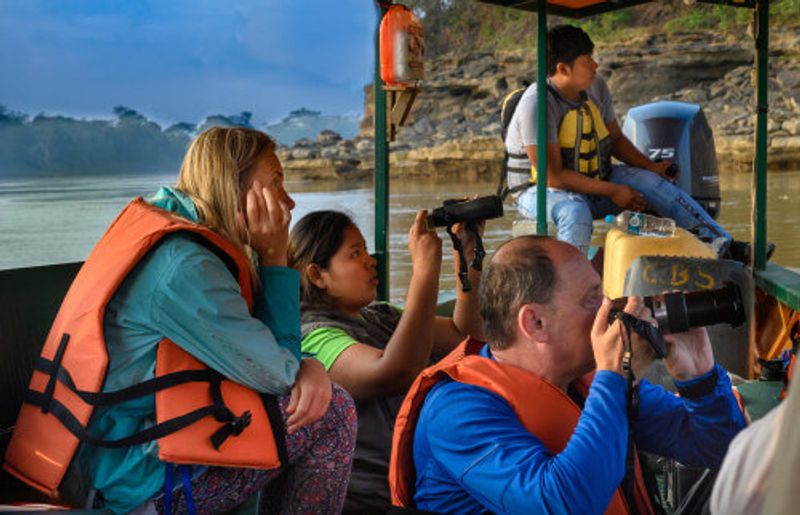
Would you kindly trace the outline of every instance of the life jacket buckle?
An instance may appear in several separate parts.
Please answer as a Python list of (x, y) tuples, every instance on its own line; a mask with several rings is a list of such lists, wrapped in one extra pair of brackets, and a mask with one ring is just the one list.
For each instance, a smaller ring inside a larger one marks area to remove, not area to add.
[[(210, 440), (215, 450), (219, 450), (222, 444), (231, 436), (237, 436), (241, 434), (245, 428), (251, 424), (252, 420), (252, 413), (247, 409), (242, 415), (233, 418), (213, 433)], [(227, 412), (232, 415), (230, 411)]]
[(238, 436), (245, 428), (249, 426), (252, 421), (252, 415), (250, 411), (246, 410), (241, 416), (237, 417), (231, 422), (229, 423), (232, 429), (234, 436)]

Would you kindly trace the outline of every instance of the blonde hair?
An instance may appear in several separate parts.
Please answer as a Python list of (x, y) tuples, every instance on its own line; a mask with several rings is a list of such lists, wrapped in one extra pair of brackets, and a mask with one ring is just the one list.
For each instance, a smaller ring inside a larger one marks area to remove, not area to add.
[(257, 276), (254, 263), (255, 253), (243, 239), (237, 223), (237, 213), (243, 210), (241, 204), (242, 193), (247, 187), (249, 173), (259, 159), (275, 150), (275, 143), (269, 136), (259, 130), (237, 127), (229, 128), (213, 127), (201, 133), (191, 144), (184, 158), (176, 185), (176, 189), (191, 197), (198, 212), (200, 223), (221, 235), (251, 258), (253, 283), (257, 286)]

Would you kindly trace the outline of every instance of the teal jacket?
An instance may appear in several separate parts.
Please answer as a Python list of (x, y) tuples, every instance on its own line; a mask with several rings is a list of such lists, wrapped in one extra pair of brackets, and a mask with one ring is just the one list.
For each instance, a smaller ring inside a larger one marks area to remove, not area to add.
[[(214, 253), (179, 233), (170, 236), (137, 265), (113, 296), (105, 312), (104, 329), (109, 356), (109, 367), (103, 391), (114, 391), (154, 377), (157, 344), (165, 336), (198, 359), (230, 379), (261, 392), (283, 395), (289, 392), (300, 366), (299, 274), (293, 269), (282, 267), (257, 267), (262, 288), (255, 298), (254, 316), (250, 314), (234, 277)], [(128, 512), (160, 493), (164, 483), (164, 464), (158, 460), (157, 442), (114, 450), (80, 445), (77, 464), (80, 472), (105, 498), (107, 507), (118, 513)], [(105, 439), (117, 439), (155, 424), (155, 397), (151, 395), (108, 408), (96, 410), (89, 427), (92, 434)], [(191, 200), (177, 190), (163, 188), (147, 201), (196, 222), (198, 214)], [(194, 474), (202, 473), (204, 467), (194, 467)]]

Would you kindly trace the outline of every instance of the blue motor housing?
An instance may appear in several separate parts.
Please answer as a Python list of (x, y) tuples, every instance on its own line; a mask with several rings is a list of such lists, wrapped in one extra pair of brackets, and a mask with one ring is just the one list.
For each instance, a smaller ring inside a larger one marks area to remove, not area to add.
[(719, 179), (713, 134), (702, 109), (696, 104), (671, 101), (659, 101), (630, 109), (623, 126), (623, 132), (639, 150), (654, 160), (668, 160), (676, 162), (680, 168), (681, 172), (676, 184), (701, 204), (715, 220), (719, 215), (720, 203)]

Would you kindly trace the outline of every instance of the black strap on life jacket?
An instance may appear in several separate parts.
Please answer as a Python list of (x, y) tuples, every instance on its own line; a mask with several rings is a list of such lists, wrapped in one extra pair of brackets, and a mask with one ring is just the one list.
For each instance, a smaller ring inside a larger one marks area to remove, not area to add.
[[(501, 138), (503, 142), (504, 150), (504, 157), (496, 193), (503, 201), (510, 194), (523, 190), (531, 185), (525, 184), (518, 185), (513, 188), (508, 187), (507, 177), (508, 173), (514, 173), (517, 171), (508, 166), (509, 158), (522, 159), (527, 159), (527, 154), (523, 154), (509, 153), (505, 146), (505, 141), (512, 117), (522, 96), (527, 88), (523, 87), (514, 90), (505, 96), (501, 108)], [(527, 170), (528, 175), (531, 170)]]
[[(38, 392), (34, 390), (27, 390), (26, 403), (41, 407), (44, 412), (45, 407), (74, 435), (84, 442), (100, 447), (121, 447), (139, 444), (166, 436), (182, 429), (209, 415), (225, 424), (211, 436), (212, 445), (218, 449), (229, 436), (236, 436), (250, 424), (251, 415), (248, 410), (238, 417), (223, 403), (220, 387), (223, 378), (221, 374), (210, 369), (181, 371), (154, 378), (123, 389), (111, 392), (91, 392), (79, 390), (68, 371), (56, 362), (40, 357), (35, 364), (35, 370), (49, 375), (51, 382), (58, 381), (87, 404), (95, 407), (116, 405), (137, 398), (152, 394), (171, 387), (192, 382), (208, 382), (213, 403), (194, 410), (184, 415), (163, 422), (123, 438), (114, 440), (103, 440), (92, 435), (64, 405), (53, 397), (53, 391)], [(65, 334), (62, 342), (69, 341), (69, 335)]]
[(504, 97), (501, 107), (500, 117), (501, 131), (501, 139), (505, 140), (511, 120), (518, 104), (527, 88), (528, 87), (523, 87), (513, 90)]
[[(249, 409), (237, 417), (225, 404), (221, 392), (222, 375), (210, 369), (179, 371), (156, 378), (113, 392), (88, 392), (77, 389), (68, 371), (63, 367), (55, 366), (54, 362), (40, 357), (35, 364), (35, 369), (54, 377), (87, 404), (97, 407), (113, 405), (154, 393), (175, 386), (192, 382), (208, 382), (212, 399), (212, 403), (123, 438), (112, 440), (100, 439), (91, 434), (63, 404), (44, 393), (29, 390), (25, 401), (35, 406), (49, 405), (49, 410), (69, 431), (83, 442), (99, 447), (116, 448), (140, 444), (167, 436), (185, 428), (209, 415), (224, 424), (211, 435), (210, 439), (214, 449), (219, 449), (229, 436), (238, 436), (251, 423), (252, 417)], [(259, 394), (273, 430), (280, 463), (287, 463), (288, 457), (285, 442), (285, 424), (276, 397), (268, 394)]]

